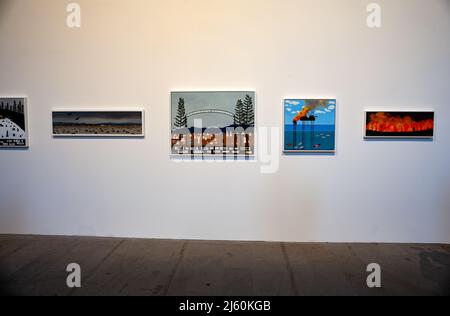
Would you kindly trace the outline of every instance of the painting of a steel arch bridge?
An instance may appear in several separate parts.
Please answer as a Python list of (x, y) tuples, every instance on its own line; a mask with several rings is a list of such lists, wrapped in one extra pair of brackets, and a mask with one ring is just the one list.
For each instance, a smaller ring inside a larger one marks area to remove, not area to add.
[(227, 158), (232, 157), (255, 157), (255, 92), (247, 92), (172, 92), (171, 97), (171, 156), (200, 157), (210, 156)]

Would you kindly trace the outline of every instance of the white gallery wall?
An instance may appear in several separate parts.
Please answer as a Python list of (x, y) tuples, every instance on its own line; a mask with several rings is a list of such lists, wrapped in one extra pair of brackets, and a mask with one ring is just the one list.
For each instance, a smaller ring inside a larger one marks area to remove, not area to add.
[[(68, 0), (0, 0), (0, 96), (28, 96), (30, 146), (29, 150), (0, 150), (0, 233), (111, 236), (132, 237), (231, 240), (362, 242), (450, 242), (450, 0), (75, 0), (81, 7), (81, 29), (70, 29), (66, 24)], [(257, 126), (280, 128), (278, 147), (271, 150), (279, 159), (279, 169), (273, 174), (263, 174), (260, 162), (178, 162), (170, 159), (170, 91), (251, 90), (257, 92)], [(335, 97), (338, 101), (337, 150), (336, 155), (281, 156), (282, 98)], [(127, 108), (143, 107), (146, 112), (146, 137), (129, 139), (52, 139), (51, 110), (55, 108)], [(435, 110), (437, 119), (435, 141), (364, 141), (362, 133), (364, 109), (401, 110)], [(366, 6), (372, 2), (380, 3), (382, 11), (382, 28), (368, 28)]]

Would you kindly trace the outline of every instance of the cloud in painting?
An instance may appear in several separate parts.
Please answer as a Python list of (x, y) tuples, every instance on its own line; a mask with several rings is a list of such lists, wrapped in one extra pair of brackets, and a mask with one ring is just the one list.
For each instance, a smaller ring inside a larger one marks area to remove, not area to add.
[(299, 101), (287, 100), (285, 102), (287, 106), (292, 105), (296, 106), (300, 104), (300, 103)]
[(316, 109), (315, 114), (326, 114), (326, 112), (325, 111), (317, 110)]
[(334, 110), (336, 108), (335, 105), (330, 105), (328, 108), (328, 110)]

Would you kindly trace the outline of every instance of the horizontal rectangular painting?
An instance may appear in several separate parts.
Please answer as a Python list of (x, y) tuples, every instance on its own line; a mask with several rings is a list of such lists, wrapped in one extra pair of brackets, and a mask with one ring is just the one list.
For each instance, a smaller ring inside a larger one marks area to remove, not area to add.
[(137, 111), (52, 111), (53, 132), (53, 136), (58, 137), (72, 136), (87, 137), (103, 137), (134, 137), (140, 137), (144, 136), (144, 111), (141, 110)]
[(335, 122), (336, 116), (336, 99), (286, 99), (284, 102), (284, 153), (333, 153), (336, 148), (335, 136), (336, 128)]
[(254, 157), (255, 153), (255, 92), (172, 92), (171, 97), (171, 156), (210, 156), (221, 157), (233, 156)]
[(25, 98), (0, 98), (0, 147), (17, 148), (24, 148), (28, 147), (27, 115), (27, 107)]
[(434, 112), (415, 112), (371, 111), (367, 111), (365, 114), (365, 138), (434, 138), (434, 122), (435, 116)]

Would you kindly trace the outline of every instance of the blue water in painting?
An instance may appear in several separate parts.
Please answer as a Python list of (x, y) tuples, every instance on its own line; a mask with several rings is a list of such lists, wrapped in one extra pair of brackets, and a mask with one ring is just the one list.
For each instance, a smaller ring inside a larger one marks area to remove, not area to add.
[(297, 130), (298, 131), (294, 132), (294, 125), (285, 125), (285, 137), (284, 150), (287, 151), (291, 150), (295, 151), (299, 151), (306, 150), (304, 151), (315, 150), (319, 151), (323, 150), (326, 151), (335, 150), (335, 125), (314, 125), (314, 132), (309, 124), (304, 126), (304, 130), (301, 124), (297, 126)]

